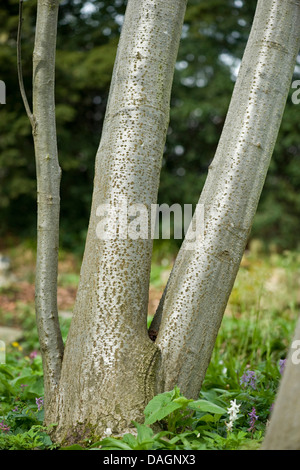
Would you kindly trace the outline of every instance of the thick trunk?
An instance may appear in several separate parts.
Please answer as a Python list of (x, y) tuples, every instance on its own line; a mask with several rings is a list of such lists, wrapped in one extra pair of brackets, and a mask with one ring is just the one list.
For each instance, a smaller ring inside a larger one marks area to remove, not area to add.
[(262, 450), (300, 450), (300, 399), (299, 401), (300, 393), (300, 321), (299, 319), (285, 367), (282, 379), (270, 421), (262, 447)]
[(154, 372), (158, 349), (149, 338), (147, 330), (147, 310), (152, 248), (151, 236), (135, 240), (119, 232), (116, 238), (107, 241), (100, 237), (101, 207), (107, 203), (118, 210), (122, 204), (143, 204), (149, 211), (151, 204), (156, 204), (162, 157), (169, 120), (169, 105), (172, 82), (186, 4), (185, 0), (167, 0), (156, 2), (149, 0), (129, 0), (117, 54), (100, 146), (97, 153), (92, 208), (79, 288), (72, 322), (67, 341), (59, 390), (53, 412), (48, 421), (57, 421), (56, 440), (70, 440), (90, 434), (100, 435), (109, 427), (115, 433), (126, 430), (131, 424), (131, 420), (141, 417), (145, 405), (154, 392)]
[(162, 364), (158, 377), (158, 391), (169, 390), (176, 384), (187, 397), (197, 397), (209, 363), (217, 334), (245, 247), (267, 172), (280, 125), (300, 43), (300, 9), (299, 2), (276, 0), (259, 0), (250, 36), (245, 52), (221, 138), (215, 157), (209, 169), (208, 177), (199, 201), (204, 206), (205, 222), (203, 239), (198, 242), (194, 250), (186, 249), (186, 242), (183, 243), (161, 302), (150, 329), (159, 330), (156, 344), (161, 351)]
[(57, 20), (59, 0), (39, 0), (37, 7), (37, 19), (35, 41), (33, 57), (33, 134), (36, 160), (38, 213), (37, 228), (37, 247), (36, 280), (35, 288), (37, 324), (45, 378), (45, 407), (48, 411), (50, 402), (59, 382), (63, 352), (63, 343), (59, 327), (57, 307), (57, 276), (59, 237), (60, 185), (61, 172), (58, 161), (56, 131), (54, 85)]

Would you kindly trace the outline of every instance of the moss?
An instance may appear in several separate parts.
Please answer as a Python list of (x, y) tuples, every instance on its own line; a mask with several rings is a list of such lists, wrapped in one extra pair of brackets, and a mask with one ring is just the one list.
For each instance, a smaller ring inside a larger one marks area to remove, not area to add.
[(67, 447), (75, 444), (79, 445), (84, 448), (89, 447), (92, 443), (100, 440), (102, 437), (95, 433), (96, 425), (92, 425), (91, 423), (77, 423), (76, 426), (65, 431), (64, 436), (58, 437), (54, 430), (54, 436), (49, 435), (54, 441), (56, 443), (60, 445), (60, 447)]

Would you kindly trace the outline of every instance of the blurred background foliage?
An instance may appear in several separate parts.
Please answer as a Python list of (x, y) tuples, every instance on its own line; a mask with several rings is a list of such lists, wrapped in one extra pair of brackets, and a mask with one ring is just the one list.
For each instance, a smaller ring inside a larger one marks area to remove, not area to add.
[[(171, 105), (170, 122), (163, 160), (158, 203), (196, 204), (205, 180), (208, 166), (213, 158), (223, 126), (237, 73), (255, 12), (256, 0), (189, 0), (174, 78)], [(63, 248), (79, 252), (83, 250), (88, 223), (93, 184), (95, 156), (99, 143), (117, 44), (127, 2), (123, 0), (62, 0), (60, 6), (57, 45), (56, 78), (56, 105), (59, 158), (62, 169), (61, 196), (61, 243)], [(2, 239), (9, 236), (36, 238), (36, 188), (34, 151), (30, 125), (26, 115), (19, 91), (16, 64), (16, 44), (18, 17), (18, 0), (0, 0), (0, 79), (6, 83), (7, 94), (6, 105), (0, 106), (0, 235)], [(300, 131), (299, 108), (292, 103), (291, 96), (295, 90), (291, 88), (280, 132), (254, 224), (251, 236), (278, 250), (299, 249), (300, 179)], [(22, 56), (24, 81), (30, 103), (31, 101), (32, 63), (36, 10), (36, 0), (26, 0), (23, 13)], [(300, 57), (295, 68), (294, 79), (300, 79)]]

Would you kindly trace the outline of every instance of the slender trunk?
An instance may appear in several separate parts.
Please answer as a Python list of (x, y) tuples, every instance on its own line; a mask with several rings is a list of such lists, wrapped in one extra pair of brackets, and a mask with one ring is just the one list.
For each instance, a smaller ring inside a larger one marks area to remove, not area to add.
[(33, 115), (34, 119), (33, 134), (36, 159), (38, 216), (37, 225), (37, 247), (36, 280), (35, 288), (37, 324), (44, 371), (45, 399), (45, 410), (49, 409), (49, 404), (59, 383), (63, 351), (63, 343), (59, 326), (57, 306), (57, 276), (59, 236), (60, 184), (61, 172), (58, 161), (56, 132), (55, 111), (54, 86), (57, 21), (59, 0), (39, 0), (37, 6), (37, 17), (35, 41), (33, 56)]
[(251, 32), (245, 52), (221, 138), (202, 193), (199, 202), (204, 205), (205, 215), (204, 237), (197, 244), (194, 250), (187, 250), (185, 240), (174, 265), (165, 293), (150, 329), (159, 330), (156, 344), (160, 349), (162, 362), (158, 378), (158, 391), (172, 389), (176, 383), (187, 397), (197, 397), (209, 363), (217, 334), (245, 247), (267, 172), (280, 125), (300, 43), (300, 3), (286, 0), (259, 0)]
[(300, 319), (298, 322), (287, 360), (277, 396), (265, 437), (261, 450), (300, 450), (300, 429), (299, 425), (300, 419), (300, 356), (299, 352), (300, 342)]
[(109, 427), (115, 434), (131, 426), (131, 421), (142, 416), (144, 407), (154, 393), (154, 372), (158, 349), (149, 338), (147, 330), (147, 310), (152, 247), (151, 236), (135, 240), (119, 232), (116, 238), (105, 240), (100, 237), (101, 209), (105, 203), (118, 211), (123, 204), (131, 208), (135, 204), (143, 204), (149, 211), (151, 204), (156, 204), (162, 157), (169, 120), (169, 105), (172, 82), (186, 4), (185, 0), (167, 0), (154, 2), (150, 0), (129, 0), (116, 58), (102, 136), (96, 159), (94, 187), (91, 215), (78, 292), (71, 326), (68, 335), (56, 408), (53, 414), (53, 420), (58, 423), (55, 439), (69, 441), (85, 435), (100, 434)]

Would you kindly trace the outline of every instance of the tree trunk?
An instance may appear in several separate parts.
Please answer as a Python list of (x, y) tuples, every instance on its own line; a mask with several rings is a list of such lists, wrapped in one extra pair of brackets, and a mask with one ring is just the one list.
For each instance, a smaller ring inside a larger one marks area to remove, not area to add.
[(33, 55), (33, 136), (36, 160), (38, 217), (37, 224), (37, 254), (35, 292), (37, 325), (44, 370), (45, 408), (49, 409), (50, 402), (59, 382), (63, 352), (63, 343), (58, 320), (57, 299), (57, 278), (59, 235), (60, 189), (61, 170), (58, 161), (55, 114), (55, 98), (54, 94), (57, 21), (59, 0), (39, 0), (37, 6), (37, 18), (35, 40)]
[(142, 204), (150, 211), (151, 204), (156, 204), (162, 157), (169, 120), (170, 96), (175, 64), (186, 5), (186, 1), (178, 0), (153, 1), (149, 0), (129, 0), (116, 58), (102, 136), (96, 159), (93, 199), (89, 227), (75, 308), (66, 346), (59, 389), (54, 412), (47, 417), (48, 422), (57, 422), (56, 439), (69, 441), (85, 435), (100, 435), (109, 427), (116, 435), (131, 426), (131, 420), (141, 418), (145, 406), (154, 393), (154, 372), (159, 350), (149, 338), (147, 330), (147, 311), (152, 248), (151, 236), (134, 240), (128, 236), (120, 236), (115, 239), (105, 240), (99, 237), (101, 208), (106, 204), (119, 210), (120, 205)]
[(262, 450), (300, 450), (300, 395), (300, 321), (299, 319), (285, 367), (282, 379), (272, 413), (270, 421), (262, 447)]
[(255, 214), (280, 126), (300, 43), (300, 9), (299, 2), (276, 0), (259, 0), (251, 32), (244, 55), (220, 141), (199, 201), (204, 206), (204, 236), (195, 245), (195, 250), (187, 249), (187, 241), (182, 245), (160, 304), (151, 326), (152, 330), (159, 331), (156, 343), (161, 352), (162, 361), (157, 387), (159, 391), (172, 389), (176, 383), (184, 395), (193, 398), (197, 397), (209, 363), (219, 328), (236, 276)]

